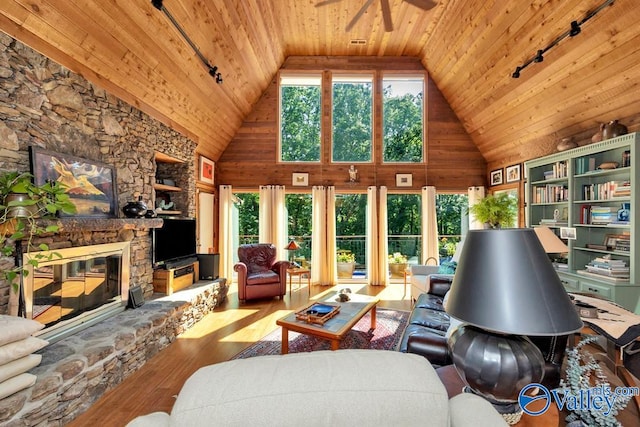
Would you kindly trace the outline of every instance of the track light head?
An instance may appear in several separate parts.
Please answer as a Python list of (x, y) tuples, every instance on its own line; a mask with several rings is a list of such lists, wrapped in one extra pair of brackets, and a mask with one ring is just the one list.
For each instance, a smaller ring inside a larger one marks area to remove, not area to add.
[(571, 24), (571, 28), (569, 34), (570, 37), (573, 37), (577, 35), (581, 32), (581, 28), (577, 21), (572, 21)]
[(520, 71), (523, 69), (519, 66), (517, 66), (513, 74), (512, 73), (512, 78), (514, 78), (516, 79), (520, 77)]
[(534, 62), (538, 63), (543, 62), (544, 58), (543, 56), (543, 52), (542, 50), (538, 50), (536, 55), (534, 59)]
[(216, 83), (218, 84), (222, 84), (223, 80), (221, 75), (219, 72), (216, 76)]
[(152, 5), (157, 9), (160, 10), (162, 10), (163, 4), (163, 0), (151, 0)]

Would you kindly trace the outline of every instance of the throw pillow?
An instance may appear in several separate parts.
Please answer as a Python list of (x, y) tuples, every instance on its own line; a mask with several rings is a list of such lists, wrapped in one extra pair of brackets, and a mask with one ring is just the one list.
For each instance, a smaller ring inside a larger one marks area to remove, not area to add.
[(0, 383), (18, 375), (24, 373), (40, 364), (43, 355), (37, 354), (31, 354), (7, 363), (3, 365), (0, 365)]
[(0, 347), (0, 365), (3, 365), (17, 359), (24, 357), (46, 346), (48, 342), (44, 340), (31, 336), (22, 340), (6, 344)]
[(34, 320), (26, 319), (21, 317), (5, 315), (0, 315), (0, 346), (9, 343), (21, 340), (44, 328), (44, 324), (41, 323)]
[(27, 373), (23, 373), (4, 382), (0, 383), (0, 400), (15, 393), (26, 388), (30, 387), (34, 385), (37, 379), (35, 375)]
[(457, 268), (457, 263), (454, 261), (451, 261), (447, 262), (443, 262), (440, 266), (438, 270), (438, 274), (455, 274), (456, 266)]

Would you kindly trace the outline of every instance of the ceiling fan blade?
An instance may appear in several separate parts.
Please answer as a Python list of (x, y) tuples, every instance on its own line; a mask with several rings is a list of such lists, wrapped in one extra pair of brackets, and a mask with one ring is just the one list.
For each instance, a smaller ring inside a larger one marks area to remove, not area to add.
[(436, 2), (432, 0), (405, 0), (406, 2), (419, 8), (425, 10), (429, 10), (433, 8), (437, 5), (437, 2)]
[(385, 30), (386, 32), (390, 32), (393, 31), (393, 27), (392, 22), (389, 0), (381, 0), (381, 6), (383, 19)]
[(315, 3), (315, 7), (319, 7), (328, 5), (334, 3), (340, 2), (342, 0), (323, 0), (325, 1), (321, 1), (316, 4)]
[(368, 7), (372, 4), (373, 0), (367, 0), (366, 2), (353, 18), (347, 25), (345, 29), (346, 32), (349, 32), (353, 27), (359, 19), (365, 12)]

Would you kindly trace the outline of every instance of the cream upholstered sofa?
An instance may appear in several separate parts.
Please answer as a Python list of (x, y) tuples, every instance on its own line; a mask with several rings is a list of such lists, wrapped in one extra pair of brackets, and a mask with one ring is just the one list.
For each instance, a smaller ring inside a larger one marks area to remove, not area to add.
[(429, 283), (429, 276), (437, 274), (441, 266), (425, 265), (411, 265), (410, 268), (411, 300), (415, 302), (422, 293), (428, 293), (430, 289)]
[(475, 395), (461, 394), (449, 400), (445, 388), (434, 369), (425, 358), (415, 355), (383, 350), (341, 350), (291, 354), (280, 356), (261, 356), (248, 359), (229, 361), (200, 368), (186, 382), (179, 394), (170, 415), (158, 412), (136, 418), (127, 427), (196, 426), (355, 426), (393, 425), (404, 426), (506, 426), (505, 422), (488, 402)]

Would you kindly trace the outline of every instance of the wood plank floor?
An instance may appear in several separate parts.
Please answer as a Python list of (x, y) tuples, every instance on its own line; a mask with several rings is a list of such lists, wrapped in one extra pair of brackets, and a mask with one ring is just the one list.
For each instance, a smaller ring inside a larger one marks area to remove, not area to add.
[[(68, 425), (74, 427), (97, 425), (104, 426), (123, 426), (137, 416), (157, 411), (170, 412), (177, 394), (188, 377), (200, 367), (228, 360), (236, 354), (277, 328), (276, 321), (309, 301), (308, 290), (305, 282), (299, 290), (294, 280), (292, 293), (288, 293), (282, 300), (277, 298), (239, 304), (237, 296), (237, 287), (232, 285), (225, 303), (200, 321), (118, 386), (104, 394), (89, 410)], [(410, 310), (409, 284), (405, 290), (404, 283), (393, 283), (385, 287), (350, 284), (339, 285), (359, 293), (378, 296), (380, 300), (379, 307)], [(329, 288), (320, 286), (311, 286), (311, 299), (316, 298)]]

